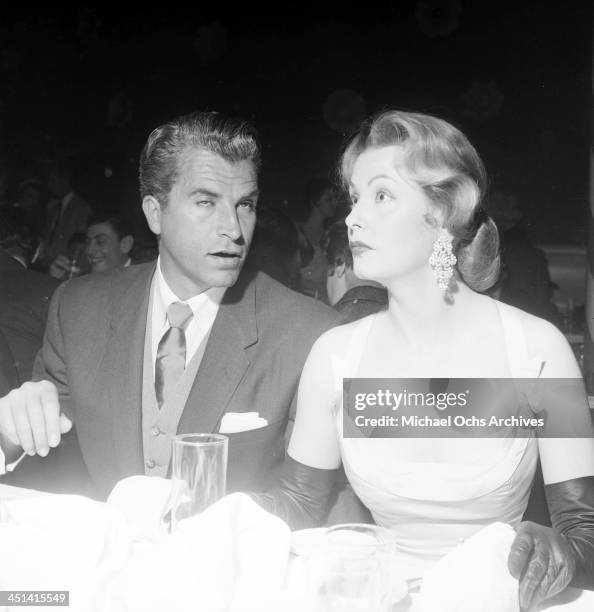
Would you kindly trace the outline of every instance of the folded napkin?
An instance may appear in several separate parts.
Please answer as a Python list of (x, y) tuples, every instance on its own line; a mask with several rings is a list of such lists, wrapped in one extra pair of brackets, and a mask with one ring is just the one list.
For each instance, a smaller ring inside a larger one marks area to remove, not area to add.
[(260, 416), (258, 412), (241, 412), (239, 413), (229, 412), (224, 414), (220, 424), (219, 433), (224, 434), (229, 434), (253, 430), (262, 428), (268, 425), (268, 421)]
[(80, 496), (40, 494), (0, 501), (0, 590), (70, 590), (70, 611), (101, 610), (101, 590), (125, 565), (132, 551), (131, 532), (123, 517), (115, 510), (107, 505)]
[(507, 567), (507, 558), (516, 533), (512, 527), (503, 523), (494, 523), (475, 534), (440, 560), (425, 574), (418, 601), (418, 609), (424, 612), (519, 612), (518, 583), (510, 574)]
[(162, 523), (162, 513), (168, 507), (171, 483), (165, 479), (137, 476), (121, 481), (114, 489), (107, 503), (95, 502), (82, 497), (44, 494), (0, 501), (0, 540), (3, 544), (0, 559), (0, 590), (21, 589), (70, 590), (70, 610), (78, 612), (151, 612), (195, 610), (241, 612), (252, 610), (275, 610), (284, 585), (291, 533), (285, 523), (261, 509), (250, 497), (239, 493), (227, 496), (200, 514), (181, 521), (177, 530), (170, 535)]

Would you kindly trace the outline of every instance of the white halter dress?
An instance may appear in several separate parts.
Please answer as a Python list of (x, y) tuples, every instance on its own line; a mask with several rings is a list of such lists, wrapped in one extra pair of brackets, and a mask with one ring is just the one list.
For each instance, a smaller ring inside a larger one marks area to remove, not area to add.
[[(371, 512), (377, 524), (391, 529), (395, 534), (409, 578), (422, 576), (429, 567), (458, 544), (482, 528), (496, 521), (506, 522), (516, 527), (521, 520), (527, 505), (538, 457), (537, 443), (535, 437), (483, 439), (451, 439), (444, 442), (455, 445), (455, 462), (448, 462), (447, 456), (438, 462), (423, 462), (418, 460), (418, 448), (425, 440), (380, 438), (372, 439), (345, 439), (342, 435), (342, 410), (338, 410), (336, 416), (343, 466), (353, 489)], [(528, 359), (524, 328), (515, 310), (498, 302), (510, 370), (514, 378), (536, 377), (541, 361), (538, 357)], [(332, 356), (337, 392), (342, 395), (342, 377), (355, 377), (375, 314), (356, 322), (344, 357)]]

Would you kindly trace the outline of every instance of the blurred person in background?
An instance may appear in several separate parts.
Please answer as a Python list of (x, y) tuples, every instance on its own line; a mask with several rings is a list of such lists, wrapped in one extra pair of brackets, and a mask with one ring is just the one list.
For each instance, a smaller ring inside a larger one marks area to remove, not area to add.
[(320, 240), (329, 220), (333, 218), (337, 208), (339, 200), (335, 189), (331, 181), (325, 178), (313, 178), (307, 183), (305, 191), (306, 208), (304, 219), (298, 223), (300, 247), (304, 253), (310, 253), (301, 261), (301, 280), (302, 292), (313, 297), (324, 300), (326, 296), (326, 260), (320, 244)]
[(340, 313), (342, 323), (350, 322), (384, 309), (387, 305), (387, 293), (385, 288), (380, 284), (370, 280), (362, 280), (355, 275), (353, 269), (353, 260), (348, 239), (348, 229), (344, 219), (334, 222), (325, 232), (320, 243), (327, 259), (327, 276), (326, 287), (329, 304)]
[(12, 206), (0, 206), (0, 328), (13, 354), (18, 384), (30, 379), (34, 360), (42, 341), (50, 298), (59, 283), (47, 276), (27, 269), (32, 249), (31, 232), (26, 223), (26, 216), (24, 212)]
[[(5, 394), (31, 379), (34, 361), (43, 341), (50, 300), (59, 282), (47, 275), (27, 269), (34, 243), (31, 237), (31, 229), (27, 224), (28, 217), (24, 210), (11, 205), (0, 208), (0, 393)], [(41, 457), (25, 457), (16, 472), (2, 477), (2, 483), (58, 493), (85, 492), (85, 474), (75, 431), (71, 430), (63, 439), (59, 449), (44, 461)]]
[(14, 206), (22, 210), (26, 215), (28, 220), (28, 224), (34, 236), (38, 239), (41, 237), (45, 223), (45, 212), (43, 208), (44, 188), (42, 183), (36, 178), (29, 178), (22, 181), (17, 188), (16, 200)]
[(29, 268), (36, 245), (36, 241), (30, 226), (28, 217), (24, 211), (11, 205), (0, 206), (0, 248), (5, 254), (9, 255), (15, 260), (19, 262), (23, 268)]
[(132, 225), (123, 215), (110, 213), (94, 215), (90, 218), (86, 236), (86, 254), (91, 266), (91, 272), (100, 272), (128, 266), (132, 264), (131, 253), (135, 243)]
[(91, 273), (107, 271), (122, 267), (126, 267), (132, 264), (131, 254), (134, 244), (133, 228), (125, 216), (109, 212), (93, 214), (89, 220), (89, 227), (83, 237), (82, 243), (76, 245), (70, 244), (71, 257), (59, 256), (52, 264), (50, 268), (50, 274), (56, 278), (67, 278), (69, 274), (78, 275), (90, 271)]
[(559, 323), (559, 314), (552, 301), (554, 286), (550, 276), (547, 258), (543, 250), (534, 245), (529, 234), (529, 224), (522, 209), (521, 204), (516, 196), (504, 194), (500, 191), (493, 191), (485, 205), (497, 225), (501, 238), (502, 273), (498, 282), (489, 294), (499, 300), (557, 324)]
[(72, 181), (72, 167), (67, 161), (59, 161), (52, 164), (48, 172), (48, 188), (52, 197), (48, 204), (47, 211), (47, 220), (40, 249), (35, 262), (39, 267), (47, 269), (54, 262), (58, 256), (69, 256), (68, 243), (72, 235), (78, 232), (85, 232), (87, 228), (88, 218), (91, 213), (91, 207), (74, 189)]
[(559, 314), (552, 301), (554, 286), (550, 276), (547, 259), (543, 250), (531, 243), (526, 226), (519, 225), (508, 229), (502, 233), (502, 255), (503, 271), (501, 280), (498, 286), (500, 290), (499, 299), (504, 302), (522, 309), (534, 315), (558, 324)]
[(276, 280), (294, 290), (300, 290), (300, 269), (301, 255), (299, 247), (298, 231), (293, 221), (279, 210), (268, 207), (260, 207), (258, 211), (255, 231), (246, 266), (251, 265), (254, 269), (263, 271)]

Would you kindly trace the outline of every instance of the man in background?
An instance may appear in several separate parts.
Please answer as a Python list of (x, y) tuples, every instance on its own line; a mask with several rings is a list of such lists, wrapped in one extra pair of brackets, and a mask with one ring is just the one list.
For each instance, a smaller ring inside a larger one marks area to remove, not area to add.
[(348, 239), (348, 231), (344, 220), (338, 220), (327, 229), (322, 238), (321, 243), (327, 262), (327, 273), (326, 288), (329, 304), (340, 313), (341, 323), (347, 323), (379, 311), (387, 306), (387, 293), (384, 287), (373, 281), (359, 279), (353, 272), (353, 261)]
[(59, 282), (45, 275), (28, 269), (33, 243), (25, 212), (13, 206), (0, 207), (0, 330), (4, 335), (14, 357), (14, 364), (17, 374), (17, 386), (31, 378), (34, 359), (42, 343), (50, 299)]
[(104, 213), (91, 216), (87, 231), (86, 254), (91, 266), (91, 272), (101, 272), (131, 265), (131, 253), (134, 246), (133, 229), (130, 222), (121, 214)]
[(79, 275), (85, 262), (81, 258), (84, 254), (92, 273), (109, 271), (121, 267), (126, 267), (132, 264), (131, 254), (134, 244), (133, 227), (124, 215), (110, 212), (91, 214), (86, 234), (84, 246), (80, 248), (78, 257), (71, 259), (61, 255), (56, 258), (50, 267), (50, 275), (59, 279), (64, 279), (72, 275)]
[[(33, 245), (25, 211), (13, 206), (0, 207), (0, 396), (6, 394), (31, 378), (35, 358), (42, 345), (50, 300), (59, 282), (48, 276), (27, 268)], [(3, 477), (3, 483), (60, 493), (84, 492), (85, 473), (81, 468), (81, 459), (75, 434), (73, 430), (64, 437), (60, 446), (47, 460), (37, 457), (26, 457), (19, 465), (19, 469), (14, 473)]]
[(73, 234), (86, 231), (88, 218), (91, 212), (90, 206), (74, 189), (72, 182), (72, 169), (66, 160), (53, 163), (50, 167), (48, 174), (48, 189), (53, 197), (48, 204), (46, 225), (39, 251), (35, 260), (36, 265), (47, 269), (58, 256), (69, 257), (68, 243)]

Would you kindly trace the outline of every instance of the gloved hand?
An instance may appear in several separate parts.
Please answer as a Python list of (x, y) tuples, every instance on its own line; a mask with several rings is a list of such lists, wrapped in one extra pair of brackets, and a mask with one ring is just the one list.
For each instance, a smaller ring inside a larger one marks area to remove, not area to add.
[(519, 527), (508, 558), (508, 566), (511, 574), (520, 581), (520, 605), (525, 609), (532, 605), (555, 595), (567, 586), (594, 590), (594, 476), (587, 476), (544, 486), (553, 528), (544, 527), (530, 522), (522, 523)]
[(330, 498), (338, 469), (329, 470), (310, 467), (299, 462), (287, 455), (281, 467), (280, 472), (274, 484), (263, 493), (248, 493), (252, 498), (267, 511), (283, 519), (293, 530), (320, 526), (328, 514)]
[(512, 576), (519, 580), (519, 600), (521, 609), (526, 610), (532, 606), (561, 592), (573, 579), (575, 572), (575, 559), (573, 551), (565, 536), (555, 532), (553, 529), (528, 521), (520, 524), (513, 542), (508, 559), (508, 567)]

